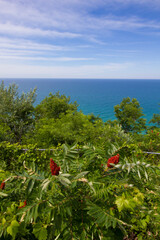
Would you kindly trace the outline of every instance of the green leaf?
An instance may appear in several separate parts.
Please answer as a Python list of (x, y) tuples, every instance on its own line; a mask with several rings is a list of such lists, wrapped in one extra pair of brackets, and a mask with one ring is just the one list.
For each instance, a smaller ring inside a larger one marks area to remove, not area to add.
[(13, 239), (14, 240), (18, 232), (18, 229), (20, 225), (19, 224), (16, 220), (13, 220), (11, 223), (11, 225), (7, 227), (7, 233), (11, 235)]
[(56, 240), (58, 240), (60, 235), (59, 233), (55, 239)]
[(19, 223), (15, 220), (14, 219), (11, 223), (11, 226), (14, 227), (19, 227)]
[(94, 193), (95, 195), (96, 192), (93, 186), (93, 182), (88, 182), (88, 184)]
[(71, 207), (66, 207), (66, 211), (71, 218), (72, 214)]
[(46, 240), (47, 238), (48, 233), (47, 235), (47, 229), (41, 226), (41, 224), (37, 224), (34, 226), (33, 233), (34, 234), (37, 239), (38, 237), (38, 240)]
[(77, 181), (74, 181), (73, 183), (72, 181), (71, 188), (75, 188), (77, 184)]
[(87, 231), (83, 230), (80, 237), (80, 240), (85, 240), (86, 238), (86, 232)]
[(51, 181), (47, 178), (47, 179), (44, 180), (42, 184), (42, 191), (47, 189), (48, 186)]
[(2, 225), (5, 225), (6, 221), (6, 219), (4, 217), (2, 220)]
[(130, 199), (127, 199), (122, 193), (122, 196), (118, 197), (117, 198), (115, 202), (119, 211), (120, 212), (125, 209), (131, 209), (132, 208), (131, 203), (129, 200)]
[(128, 175), (130, 172), (131, 168), (131, 164), (127, 164), (128, 166)]
[(12, 228), (12, 226), (11, 225), (7, 227), (7, 233), (11, 235), (11, 237), (13, 233)]
[(141, 179), (141, 175), (139, 170), (138, 168), (137, 172), (140, 179)]
[(87, 206), (88, 214), (89, 215), (93, 218), (94, 218), (96, 223), (100, 226), (105, 226), (107, 229), (112, 226), (115, 227), (116, 225), (116, 223), (118, 223), (130, 226), (128, 224), (122, 221), (114, 216), (111, 215), (106, 209), (102, 208), (97, 205), (92, 203), (93, 202), (87, 202)]
[(27, 188), (28, 195), (29, 194), (31, 193), (35, 183), (35, 180), (31, 179), (30, 178)]
[(76, 177), (74, 177), (75, 180), (83, 177), (87, 174), (88, 174), (89, 171), (87, 171), (79, 173)]
[(68, 178), (63, 177), (60, 175), (59, 174), (58, 179), (63, 185), (67, 186), (72, 183), (71, 182)]
[(39, 204), (37, 204), (34, 208), (34, 221), (35, 223), (38, 216), (38, 212)]
[(115, 228), (117, 224), (117, 221), (113, 220), (113, 228)]
[(146, 171), (144, 171), (146, 179), (148, 180), (148, 175)]
[(1, 192), (0, 191), (0, 196), (5, 197), (9, 196), (8, 195), (8, 194)]
[(122, 170), (124, 170), (126, 166), (126, 164), (122, 165)]
[(70, 177), (71, 175), (67, 173), (63, 173), (65, 174), (61, 174), (61, 176), (66, 177)]

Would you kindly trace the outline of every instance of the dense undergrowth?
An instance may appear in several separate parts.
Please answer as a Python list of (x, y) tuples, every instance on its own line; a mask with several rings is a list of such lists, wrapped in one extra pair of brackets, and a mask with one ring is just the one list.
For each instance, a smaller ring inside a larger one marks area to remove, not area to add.
[[(142, 157), (138, 158), (136, 153), (127, 146), (116, 148), (113, 144), (107, 151), (102, 148), (97, 148), (91, 145), (86, 145), (77, 149), (77, 146), (71, 146), (63, 145), (63, 147), (53, 151), (51, 155), (55, 164), (50, 164), (48, 152), (43, 154), (37, 158), (37, 154), (38, 150), (32, 154), (32, 160), (29, 156), (32, 152), (27, 152), (19, 155), (17, 149), (17, 163), (13, 162), (6, 163), (5, 159), (1, 163), (0, 178), (4, 180), (2, 184), (0, 194), (1, 202), (0, 209), (1, 213), (0, 218), (0, 239), (81, 239), (123, 239), (130, 236), (134, 233), (138, 239), (159, 239), (159, 213), (160, 209), (159, 198), (159, 168)], [(43, 158), (46, 153), (47, 159)], [(23, 160), (23, 164), (19, 164)]]

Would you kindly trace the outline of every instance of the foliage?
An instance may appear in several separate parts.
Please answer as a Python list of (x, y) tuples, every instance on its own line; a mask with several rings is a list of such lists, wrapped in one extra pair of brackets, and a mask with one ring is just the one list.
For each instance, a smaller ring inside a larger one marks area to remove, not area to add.
[(77, 108), (78, 106), (76, 102), (72, 103), (70, 103), (70, 97), (66, 97), (65, 95), (60, 95), (58, 91), (54, 96), (51, 92), (49, 95), (49, 97), (45, 97), (45, 98), (40, 104), (36, 106), (36, 114), (37, 118), (49, 118), (47, 119), (54, 118), (59, 118), (61, 114), (65, 114), (69, 111), (73, 112), (77, 111)]
[(93, 115), (84, 115), (81, 111), (77, 111), (77, 103), (71, 103), (70, 98), (58, 93), (49, 95), (34, 109), (35, 89), (27, 94), (18, 95), (18, 88), (14, 84), (5, 89), (3, 81), (0, 87), (0, 219), (0, 239), (33, 240), (71, 240), (81, 240), (85, 239), (92, 240), (144, 240), (159, 240), (160, 230), (159, 224), (160, 218), (159, 189), (160, 175), (160, 155), (152, 153), (159, 152), (160, 142), (158, 115), (155, 115), (154, 123), (158, 126), (146, 127), (141, 107), (136, 99), (125, 98), (120, 105), (114, 106), (117, 120), (104, 122), (100, 118)]
[(157, 165), (160, 163), (160, 129), (157, 128), (153, 130), (149, 129), (146, 134), (145, 134), (141, 136), (137, 136), (134, 141), (135, 141), (142, 151), (143, 152), (139, 154), (139, 158), (142, 155), (146, 155), (147, 159), (151, 162), (149, 163), (153, 163)]
[(141, 117), (145, 115), (142, 112), (142, 108), (141, 108), (139, 103), (134, 97), (132, 100), (128, 97), (122, 100), (122, 102), (114, 107), (115, 113), (115, 115), (117, 118), (122, 127), (122, 129), (126, 132), (139, 132), (143, 131), (146, 127), (145, 124), (146, 120)]
[(151, 123), (155, 125), (155, 127), (160, 127), (160, 114), (153, 114), (153, 116), (151, 120), (150, 119), (150, 123)]
[(32, 145), (20, 145), (16, 143), (15, 144), (11, 144), (7, 142), (1, 142), (0, 145), (0, 167), (1, 167), (5, 170), (9, 170), (9, 171), (13, 170), (16, 171), (21, 170), (23, 167), (23, 162), (27, 163), (25, 164), (29, 164), (32, 162), (36, 163), (41, 169), (47, 169), (45, 168), (49, 165), (46, 163), (46, 159), (48, 159), (52, 156), (54, 156), (54, 154), (53, 152), (55, 148), (53, 146), (51, 149), (47, 149), (44, 151), (43, 149), (39, 149), (36, 144)]
[(0, 108), (1, 117), (0, 126), (0, 141), (19, 142), (24, 145), (29, 144), (37, 145), (40, 148), (49, 148), (53, 146), (57, 146), (66, 142), (70, 144), (76, 142), (82, 145), (89, 142), (95, 145), (100, 145), (107, 146), (110, 142), (114, 143), (118, 142), (120, 146), (126, 141), (130, 142), (132, 140), (130, 136), (124, 132), (118, 124), (111, 125), (110, 123), (104, 123), (100, 118), (93, 115), (94, 114), (86, 115), (77, 111), (77, 103), (70, 103), (70, 98), (56, 93), (54, 96), (51, 92), (48, 98), (47, 96), (35, 109), (33, 105), (35, 98), (35, 90), (29, 93), (18, 96), (18, 88), (14, 83), (7, 88), (4, 87), (4, 83), (2, 81), (0, 92), (1, 101)]
[(0, 122), (0, 142), (5, 141), (10, 141), (14, 138), (14, 134), (12, 133), (10, 128), (6, 123)]
[[(97, 148), (91, 145), (86, 145), (78, 149), (76, 145), (70, 147), (64, 144), (61, 150), (55, 150), (54, 161), (61, 169), (58, 175), (52, 175), (49, 167), (50, 163), (49, 158), (46, 162), (48, 166), (45, 171), (38, 169), (34, 163), (24, 164), (24, 169), (18, 172), (13, 172), (5, 178), (5, 189), (0, 191), (1, 204), (0, 207), (0, 235), (1, 239), (35, 239), (61, 239), (65, 240), (70, 239), (105, 239), (120, 240), (134, 232), (139, 239), (156, 239), (160, 232), (159, 225), (159, 213), (160, 209), (159, 200), (159, 188), (158, 184), (159, 178), (159, 168), (152, 166), (143, 160), (142, 162), (136, 158), (136, 152), (129, 157), (121, 157), (122, 148), (118, 148), (114, 147), (106, 152), (103, 148)], [(120, 153), (119, 163), (111, 168), (106, 168), (107, 164), (107, 159), (117, 154)], [(4, 178), (4, 173), (0, 173), (0, 179)]]
[(33, 90), (26, 94), (22, 93), (20, 97), (18, 94), (18, 87), (14, 84), (10, 85), (8, 88), (4, 86), (4, 82), (2, 82), (0, 86), (0, 126), (4, 125), (7, 129), (5, 130), (12, 132), (12, 139), (10, 139), (14, 142), (20, 142), (23, 135), (25, 135), (28, 130), (33, 126), (34, 120), (34, 109), (33, 104), (35, 100), (35, 93), (36, 89)]
[(33, 131), (24, 138), (22, 142), (36, 144), (40, 147), (47, 148), (51, 146), (57, 146), (58, 144), (62, 144), (66, 142), (72, 144), (76, 142), (82, 145), (89, 142), (95, 145), (106, 145), (111, 142), (113, 143), (117, 143), (121, 145), (125, 142), (132, 142), (132, 137), (125, 133), (122, 129), (118, 124), (113, 127), (106, 123), (105, 124), (99, 119), (94, 122), (90, 121), (90, 115), (85, 115), (81, 112), (72, 113), (70, 112), (65, 115), (61, 115), (61, 117), (57, 119), (51, 119), (43, 118), (36, 122), (34, 133)]

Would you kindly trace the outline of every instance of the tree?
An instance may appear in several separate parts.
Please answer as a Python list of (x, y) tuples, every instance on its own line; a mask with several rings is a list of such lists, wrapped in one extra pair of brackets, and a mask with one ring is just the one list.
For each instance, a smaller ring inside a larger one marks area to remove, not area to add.
[(55, 118), (55, 119), (59, 118), (62, 113), (65, 114), (69, 111), (77, 111), (77, 108), (78, 106), (76, 102), (72, 103), (70, 103), (70, 97), (66, 97), (65, 95), (60, 95), (58, 91), (54, 96), (51, 92), (49, 95), (49, 97), (47, 97), (43, 100), (42, 101), (36, 108), (36, 114), (37, 118)]
[(33, 103), (35, 102), (36, 94), (35, 95), (36, 89), (32, 90), (28, 93), (27, 94), (23, 93), (19, 97), (18, 88), (15, 84), (11, 84), (8, 88), (4, 86), (4, 82), (2, 82), (0, 86), (0, 124), (4, 124), (9, 127), (12, 133), (13, 133), (13, 137), (12, 141), (15, 142), (21, 142), (22, 136), (33, 126), (34, 120), (34, 108)]
[(151, 123), (157, 126), (154, 127), (160, 127), (160, 114), (153, 114), (153, 116), (149, 123)]
[(137, 133), (142, 131), (146, 129), (145, 122), (146, 124), (146, 119), (145, 119), (141, 117), (145, 115), (142, 113), (142, 109), (140, 106), (139, 102), (134, 97), (132, 100), (129, 97), (125, 98), (124, 98), (120, 104), (119, 106), (119, 104), (114, 107), (115, 115), (117, 117), (118, 121), (121, 125), (123, 130), (126, 132), (135, 132)]
[(153, 114), (153, 116), (149, 123), (151, 123), (155, 125), (157, 125), (153, 127), (158, 127), (159, 129), (160, 125), (160, 114)]

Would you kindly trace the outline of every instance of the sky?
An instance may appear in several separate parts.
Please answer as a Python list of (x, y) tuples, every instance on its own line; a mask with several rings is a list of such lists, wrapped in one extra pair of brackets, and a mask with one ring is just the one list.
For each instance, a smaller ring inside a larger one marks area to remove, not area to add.
[(114, 78), (131, 79), (160, 79), (160, 0), (0, 0), (0, 78), (95, 78), (110, 79)]

